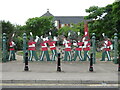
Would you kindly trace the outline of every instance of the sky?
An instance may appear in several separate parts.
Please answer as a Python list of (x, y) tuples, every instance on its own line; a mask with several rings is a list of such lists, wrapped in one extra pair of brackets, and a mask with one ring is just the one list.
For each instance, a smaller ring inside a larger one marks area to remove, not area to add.
[(13, 24), (24, 25), (27, 20), (27, 19), (35, 17), (39, 17), (43, 15), (45, 12), (46, 14), (47, 9), (49, 9), (50, 13), (54, 15), (55, 16), (84, 16), (89, 14), (85, 12), (85, 9), (87, 9), (91, 6), (96, 6), (103, 7), (109, 4), (111, 4), (116, 0), (1, 0), (0, 3), (0, 20), (10, 21)]

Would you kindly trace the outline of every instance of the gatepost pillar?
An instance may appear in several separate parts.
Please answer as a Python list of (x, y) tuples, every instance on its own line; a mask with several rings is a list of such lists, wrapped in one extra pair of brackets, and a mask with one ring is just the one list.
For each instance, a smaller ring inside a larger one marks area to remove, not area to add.
[(114, 59), (113, 60), (115, 64), (119, 63), (117, 61), (118, 49), (118, 40), (117, 33), (115, 33), (114, 36)]
[(2, 58), (2, 62), (6, 62), (7, 60), (7, 54), (6, 41), (6, 33), (3, 33), (2, 44), (2, 49), (3, 53)]
[(92, 47), (93, 59), (93, 64), (97, 63), (96, 62), (96, 46), (95, 42), (96, 36), (95, 38), (95, 33), (93, 33), (92, 36)]
[(25, 32), (23, 35), (23, 62), (25, 62), (25, 55), (27, 47), (27, 42), (26, 37), (27, 39), (26, 34)]

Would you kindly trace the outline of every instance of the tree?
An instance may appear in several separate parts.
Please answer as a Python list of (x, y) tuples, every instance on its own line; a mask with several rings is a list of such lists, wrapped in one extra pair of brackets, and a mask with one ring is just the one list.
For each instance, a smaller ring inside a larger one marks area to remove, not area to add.
[(116, 31), (117, 31), (119, 39), (120, 37), (120, 1), (118, 2), (113, 3), (112, 9), (113, 19)]
[(65, 26), (59, 29), (58, 31), (58, 35), (65, 35), (67, 37), (68, 36), (68, 32), (76, 32), (74, 33), (80, 32), (82, 36), (84, 32), (84, 23), (82, 22), (80, 23), (76, 24), (72, 24), (71, 23), (72, 27), (68, 26)]
[(37, 36), (43, 35), (47, 33), (52, 29), (53, 29), (53, 17), (49, 17), (45, 16), (44, 17), (40, 17), (30, 18), (26, 21), (26, 28), (27, 32), (31, 32), (35, 35), (39, 35)]
[(101, 37), (101, 34), (104, 33), (109, 37), (112, 38), (113, 37), (113, 33), (117, 32), (116, 31), (115, 29), (116, 27), (114, 18), (113, 9), (113, 5), (115, 4), (110, 4), (105, 7), (101, 7), (95, 6), (91, 7), (88, 9), (86, 9), (86, 13), (87, 12), (90, 14), (84, 18), (87, 19), (89, 19), (93, 21), (89, 22), (89, 25), (90, 33), (96, 33), (97, 40), (98, 39), (102, 38)]
[(2, 25), (2, 33), (6, 33), (9, 38), (13, 33), (15, 29), (15, 27), (12, 23), (11, 25), (11, 22), (7, 21), (3, 21), (5, 20), (1, 21)]

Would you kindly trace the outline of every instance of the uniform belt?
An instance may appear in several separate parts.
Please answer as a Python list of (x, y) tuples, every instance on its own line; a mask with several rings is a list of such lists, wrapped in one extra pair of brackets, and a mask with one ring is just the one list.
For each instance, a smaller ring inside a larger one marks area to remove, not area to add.
[(45, 46), (40, 46), (43, 48), (48, 48)]
[(13, 48), (15, 47), (11, 47), (9, 48)]
[(54, 48), (56, 46), (50, 46), (50, 48)]

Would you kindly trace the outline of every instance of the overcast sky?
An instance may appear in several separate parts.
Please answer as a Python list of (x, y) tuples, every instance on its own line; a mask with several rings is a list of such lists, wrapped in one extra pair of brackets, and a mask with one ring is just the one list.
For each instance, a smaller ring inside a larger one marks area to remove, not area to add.
[(1, 10), (0, 16), (0, 20), (8, 20), (12, 23), (15, 24), (24, 25), (26, 20), (29, 18), (36, 17), (38, 17), (44, 14), (44, 12), (45, 14), (48, 8), (50, 12), (55, 16), (84, 16), (88, 14), (85, 11), (85, 9), (87, 9), (91, 6), (96, 6), (103, 7), (109, 4), (111, 4), (116, 0), (1, 0), (0, 3), (0, 12)]

